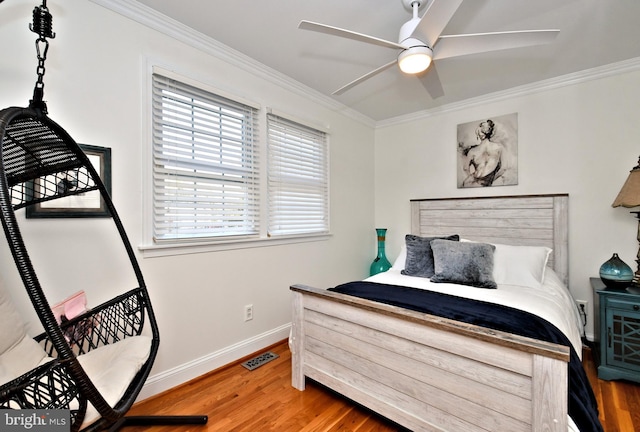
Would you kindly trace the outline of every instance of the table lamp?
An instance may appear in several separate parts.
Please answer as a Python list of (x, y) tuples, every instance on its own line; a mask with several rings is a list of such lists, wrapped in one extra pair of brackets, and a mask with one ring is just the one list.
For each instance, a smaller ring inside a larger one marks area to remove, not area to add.
[[(630, 172), (629, 175), (612, 205), (612, 207), (617, 207), (621, 206), (626, 208), (630, 208), (640, 206), (640, 157), (637, 164)], [(632, 282), (632, 288), (636, 291), (640, 289), (640, 247), (636, 259), (637, 267)], [(638, 219), (639, 223), (637, 235), (638, 242), (640, 243), (640, 211), (632, 211)]]

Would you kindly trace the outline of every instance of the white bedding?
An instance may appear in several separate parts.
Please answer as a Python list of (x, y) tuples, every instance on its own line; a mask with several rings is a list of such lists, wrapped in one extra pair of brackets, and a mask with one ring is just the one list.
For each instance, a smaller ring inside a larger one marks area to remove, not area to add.
[(368, 278), (367, 281), (413, 287), (498, 304), (523, 310), (538, 315), (554, 325), (568, 337), (581, 359), (582, 352), (581, 331), (581, 319), (573, 298), (569, 292), (552, 269), (546, 268), (544, 282), (540, 288), (533, 288), (511, 285), (499, 285), (497, 289), (485, 289), (455, 284), (441, 283), (433, 283), (427, 278), (408, 276), (402, 275), (396, 267)]

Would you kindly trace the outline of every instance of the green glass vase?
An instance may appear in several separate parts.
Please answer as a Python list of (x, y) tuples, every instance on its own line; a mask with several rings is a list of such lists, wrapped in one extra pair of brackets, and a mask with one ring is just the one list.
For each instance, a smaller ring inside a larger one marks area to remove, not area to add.
[(386, 256), (385, 249), (385, 245), (386, 233), (387, 229), (383, 228), (376, 228), (377, 235), (378, 249), (376, 258), (373, 261), (370, 267), (370, 276), (386, 271), (391, 268), (391, 264)]

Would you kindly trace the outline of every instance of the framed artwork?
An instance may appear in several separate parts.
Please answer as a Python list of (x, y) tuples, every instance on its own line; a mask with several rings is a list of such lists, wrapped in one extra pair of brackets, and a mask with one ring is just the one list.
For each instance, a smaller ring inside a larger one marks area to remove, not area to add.
[(457, 187), (462, 188), (518, 185), (518, 117), (517, 113), (477, 120), (457, 125)]
[[(26, 207), (26, 218), (79, 218), (102, 217), (110, 217), (105, 204), (98, 189), (88, 192), (77, 194), (39, 203)], [(98, 173), (108, 193), (111, 194), (111, 148), (83, 144), (79, 144), (80, 148), (83, 150)], [(58, 183), (63, 183), (69, 179), (69, 185), (73, 185), (74, 176), (78, 176), (77, 172), (68, 171), (67, 178)], [(34, 190), (38, 190), (39, 186), (36, 179), (36, 184), (34, 184)], [(64, 184), (59, 184), (59, 187), (67, 187), (66, 183)]]

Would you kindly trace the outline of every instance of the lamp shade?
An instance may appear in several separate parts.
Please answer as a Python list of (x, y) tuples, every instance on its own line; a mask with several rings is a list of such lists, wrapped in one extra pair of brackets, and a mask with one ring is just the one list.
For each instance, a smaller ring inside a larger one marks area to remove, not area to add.
[(631, 170), (628, 177), (618, 195), (614, 201), (611, 207), (618, 207), (620, 206), (628, 208), (640, 206), (640, 160), (639, 158), (638, 165)]

